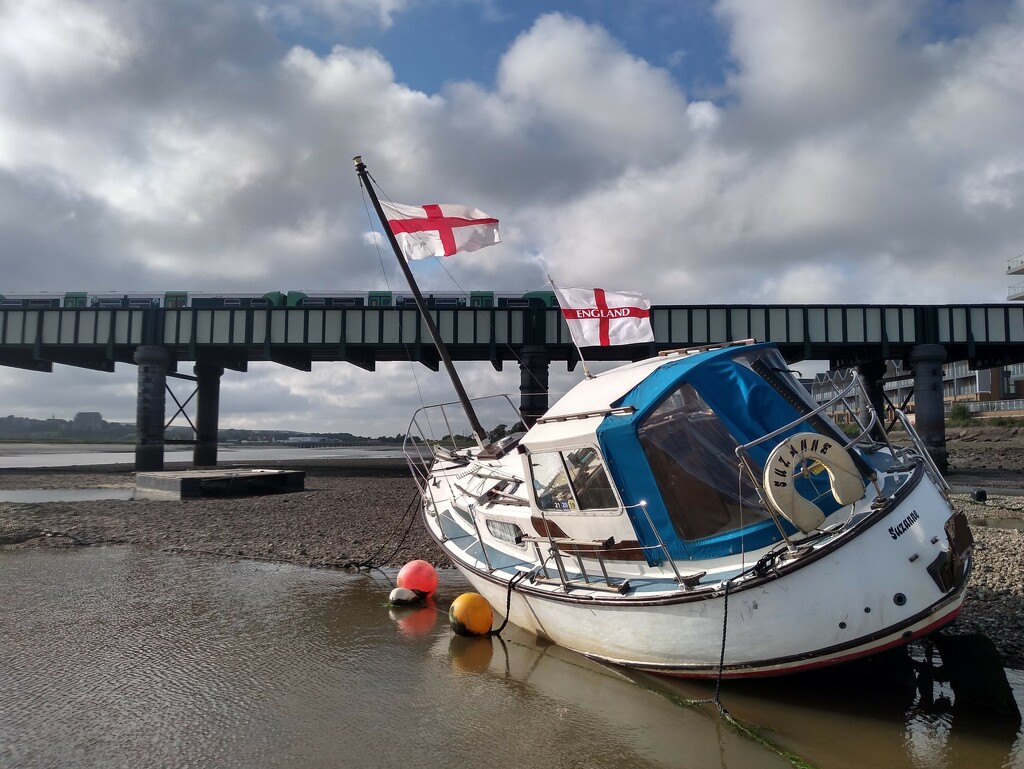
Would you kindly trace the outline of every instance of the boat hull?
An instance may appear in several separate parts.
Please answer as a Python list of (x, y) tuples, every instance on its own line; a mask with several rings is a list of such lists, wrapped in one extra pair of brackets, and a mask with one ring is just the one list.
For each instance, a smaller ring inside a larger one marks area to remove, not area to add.
[(513, 572), (491, 571), (461, 555), (451, 543), (441, 543), (472, 586), (502, 613), (507, 604), (511, 623), (590, 657), (635, 668), (685, 677), (753, 677), (786, 674), (844, 662), (895, 647), (927, 634), (952, 621), (960, 611), (970, 567), (970, 553), (965, 551), (955, 584), (942, 586), (933, 574), (934, 567), (953, 547), (944, 529), (951, 511), (932, 483), (917, 483), (899, 502), (819, 550), (777, 565), (770, 573), (696, 590), (677, 590), (641, 595), (613, 595), (520, 582), (509, 594), (508, 580)]

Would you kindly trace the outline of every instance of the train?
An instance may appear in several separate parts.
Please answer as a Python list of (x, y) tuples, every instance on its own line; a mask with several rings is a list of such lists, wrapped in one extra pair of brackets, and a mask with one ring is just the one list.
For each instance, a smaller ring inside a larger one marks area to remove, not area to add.
[[(78, 292), (25, 294), (0, 294), (0, 309), (95, 308), (103, 309), (120, 308), (143, 309), (162, 307), (170, 309), (191, 308), (228, 308), (232, 309), (294, 307), (343, 308), (380, 307), (415, 308), (412, 294), (388, 291), (346, 292), (273, 291), (262, 294), (225, 294), (179, 291), (168, 291), (161, 293), (100, 293)], [(520, 294), (508, 294), (491, 291), (471, 291), (467, 293), (432, 293), (424, 296), (428, 307), (434, 309), (555, 307), (557, 303), (553, 291), (531, 291)]]

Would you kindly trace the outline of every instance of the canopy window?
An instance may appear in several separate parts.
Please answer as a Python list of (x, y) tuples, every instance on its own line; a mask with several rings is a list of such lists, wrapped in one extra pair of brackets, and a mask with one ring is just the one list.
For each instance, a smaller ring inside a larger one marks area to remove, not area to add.
[(690, 384), (684, 383), (668, 395), (638, 428), (639, 439), (670, 519), (680, 538), (686, 541), (701, 539), (737, 529), (770, 518), (762, 509), (756, 492), (744, 473), (739, 472), (735, 451), (737, 443), (717, 415)]

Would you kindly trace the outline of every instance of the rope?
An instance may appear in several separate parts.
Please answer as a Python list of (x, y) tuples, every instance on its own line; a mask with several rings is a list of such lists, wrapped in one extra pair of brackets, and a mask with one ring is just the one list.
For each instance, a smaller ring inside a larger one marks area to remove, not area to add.
[(511, 577), (508, 583), (506, 602), (505, 616), (504, 620), (498, 628), (490, 631), (489, 635), (494, 636), (498, 636), (508, 624), (510, 611), (512, 593), (515, 585), (522, 581), (527, 576), (534, 572), (532, 571), (521, 571)]
[(714, 704), (721, 715), (731, 722), (735, 720), (720, 701), (720, 690), (723, 677), (725, 651), (726, 647), (728, 620), (728, 601), (731, 584), (729, 580), (725, 584), (722, 637), (720, 651), (720, 656), (716, 678), (714, 697), (692, 700), (685, 700), (687, 705)]
[(389, 544), (406, 518), (409, 517), (409, 521), (394, 551), (386, 558), (381, 560), (381, 564), (386, 564), (400, 551), (413, 525), (417, 519), (416, 515), (408, 516), (420, 499), (418, 490), (414, 495), (395, 527), (381, 546), (363, 562), (350, 561), (343, 565), (343, 568), (364, 568), (371, 569), (380, 568), (372, 562)]
[(728, 616), (728, 602), (731, 582), (727, 581), (725, 584), (722, 637), (719, 663), (713, 702), (723, 716), (730, 716), (720, 701), (720, 690), (722, 679), (727, 636)]
[[(471, 299), (470, 292), (466, 290), (449, 270), (442, 259), (433, 256), (433, 261), (437, 264), (467, 301)], [(368, 170), (366, 176), (378, 191), (379, 197), (394, 206), (394, 202), (382, 187), (379, 182)], [(500, 346), (508, 352), (517, 363), (523, 366), (523, 361), (513, 346), (508, 342), (503, 342)], [(390, 291), (390, 286), (387, 281), (386, 270), (379, 243), (375, 238), (375, 245), (382, 270), (385, 274), (385, 282)], [(363, 202), (371, 230), (376, 230), (376, 226), (370, 213), (364, 193)], [(489, 325), (492, 337), (496, 338), (496, 331), (493, 319), (494, 315), (490, 314)], [(405, 344), (410, 363), (414, 363), (410, 346)], [(423, 243), (425, 239), (422, 234), (417, 233), (415, 236)], [(423, 404), (422, 392), (420, 393), (421, 406)], [(419, 392), (419, 384), (417, 379), (416, 385)], [(415, 371), (412, 372), (415, 380)], [(362, 191), (362, 180), (360, 186)]]

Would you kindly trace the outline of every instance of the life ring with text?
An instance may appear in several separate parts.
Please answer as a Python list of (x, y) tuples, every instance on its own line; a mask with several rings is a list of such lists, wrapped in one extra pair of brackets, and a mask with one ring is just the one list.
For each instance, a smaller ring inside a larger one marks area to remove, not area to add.
[(865, 494), (865, 484), (851, 457), (841, 444), (834, 440), (817, 433), (806, 432), (795, 434), (779, 443), (769, 455), (764, 467), (763, 486), (767, 500), (777, 512), (805, 534), (821, 526), (826, 517), (818, 505), (802, 496), (794, 486), (798, 478), (817, 474), (824, 470), (828, 476), (831, 493), (840, 505), (850, 505), (863, 498)]

